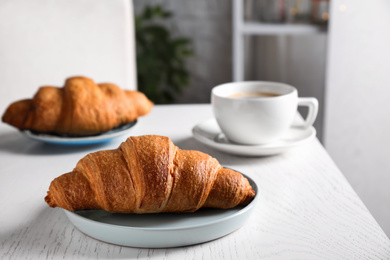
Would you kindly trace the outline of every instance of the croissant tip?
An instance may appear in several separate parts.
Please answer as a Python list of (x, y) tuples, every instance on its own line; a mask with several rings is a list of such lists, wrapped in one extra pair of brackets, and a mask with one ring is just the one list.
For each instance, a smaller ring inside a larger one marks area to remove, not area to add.
[(250, 191), (242, 202), (241, 204), (243, 205), (247, 205), (253, 200), (255, 196), (255, 192), (254, 190), (250, 190)]
[(44, 199), (45, 201), (49, 206), (54, 208), (55, 206), (55, 204), (53, 200), (49, 191), (48, 190), (47, 195)]
[(8, 124), (19, 129), (23, 129), (25, 121), (25, 118), (27, 114), (30, 107), (31, 100), (29, 99), (24, 99), (12, 103), (9, 105), (3, 114), (1, 119), (2, 121), (3, 122)]

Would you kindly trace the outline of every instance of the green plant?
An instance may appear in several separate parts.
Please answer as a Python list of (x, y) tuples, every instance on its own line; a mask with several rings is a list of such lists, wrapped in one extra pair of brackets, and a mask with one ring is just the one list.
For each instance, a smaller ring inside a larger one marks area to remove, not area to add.
[(138, 89), (147, 95), (147, 97), (157, 104), (172, 103), (175, 99), (189, 83), (189, 73), (186, 67), (186, 59), (193, 54), (189, 46), (191, 42), (187, 38), (173, 38), (169, 30), (163, 24), (164, 21), (172, 16), (171, 12), (164, 10), (160, 5), (155, 6), (147, 6), (142, 13), (135, 17), (136, 40), (137, 58), (137, 71)]

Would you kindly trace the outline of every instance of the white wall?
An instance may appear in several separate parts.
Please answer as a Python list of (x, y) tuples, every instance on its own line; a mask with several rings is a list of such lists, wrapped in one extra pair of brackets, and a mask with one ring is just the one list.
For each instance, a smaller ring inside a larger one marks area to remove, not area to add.
[(390, 1), (386, 0), (357, 1), (352, 0), (332, 0), (331, 21), (329, 37), (326, 96), (326, 107), (324, 137), (324, 145), (351, 184), (388, 236), (390, 235), (390, 153), (389, 149), (390, 145)]

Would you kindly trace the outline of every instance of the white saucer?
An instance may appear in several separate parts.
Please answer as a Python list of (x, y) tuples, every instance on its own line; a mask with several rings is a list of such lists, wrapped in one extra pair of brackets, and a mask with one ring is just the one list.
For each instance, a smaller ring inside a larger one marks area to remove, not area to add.
[(195, 139), (204, 144), (223, 152), (237, 155), (250, 156), (265, 156), (279, 154), (313, 139), (316, 135), (316, 131), (314, 127), (310, 127), (305, 129), (297, 127), (291, 127), (287, 133), (282, 138), (276, 142), (262, 145), (241, 145), (233, 143), (226, 139), (214, 118), (212, 118), (196, 125), (192, 130), (193, 135)]

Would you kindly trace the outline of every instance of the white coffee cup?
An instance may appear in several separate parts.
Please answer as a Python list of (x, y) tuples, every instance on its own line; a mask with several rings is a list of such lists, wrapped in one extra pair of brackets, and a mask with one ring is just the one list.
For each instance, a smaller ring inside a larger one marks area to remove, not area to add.
[[(259, 81), (247, 81), (245, 82), (235, 82), (218, 85), (212, 89), (211, 100), (214, 115), (218, 124), (225, 135), (231, 142), (248, 145), (254, 145), (270, 143), (278, 140), (289, 130), (297, 113), (297, 106), (308, 106), (308, 113), (306, 118), (302, 124), (294, 127), (306, 128), (311, 126), (315, 121), (318, 111), (318, 102), (316, 98), (310, 97), (298, 97), (298, 93), (296, 88), (287, 84), (275, 82)], [(272, 96), (266, 96), (267, 93)]]

